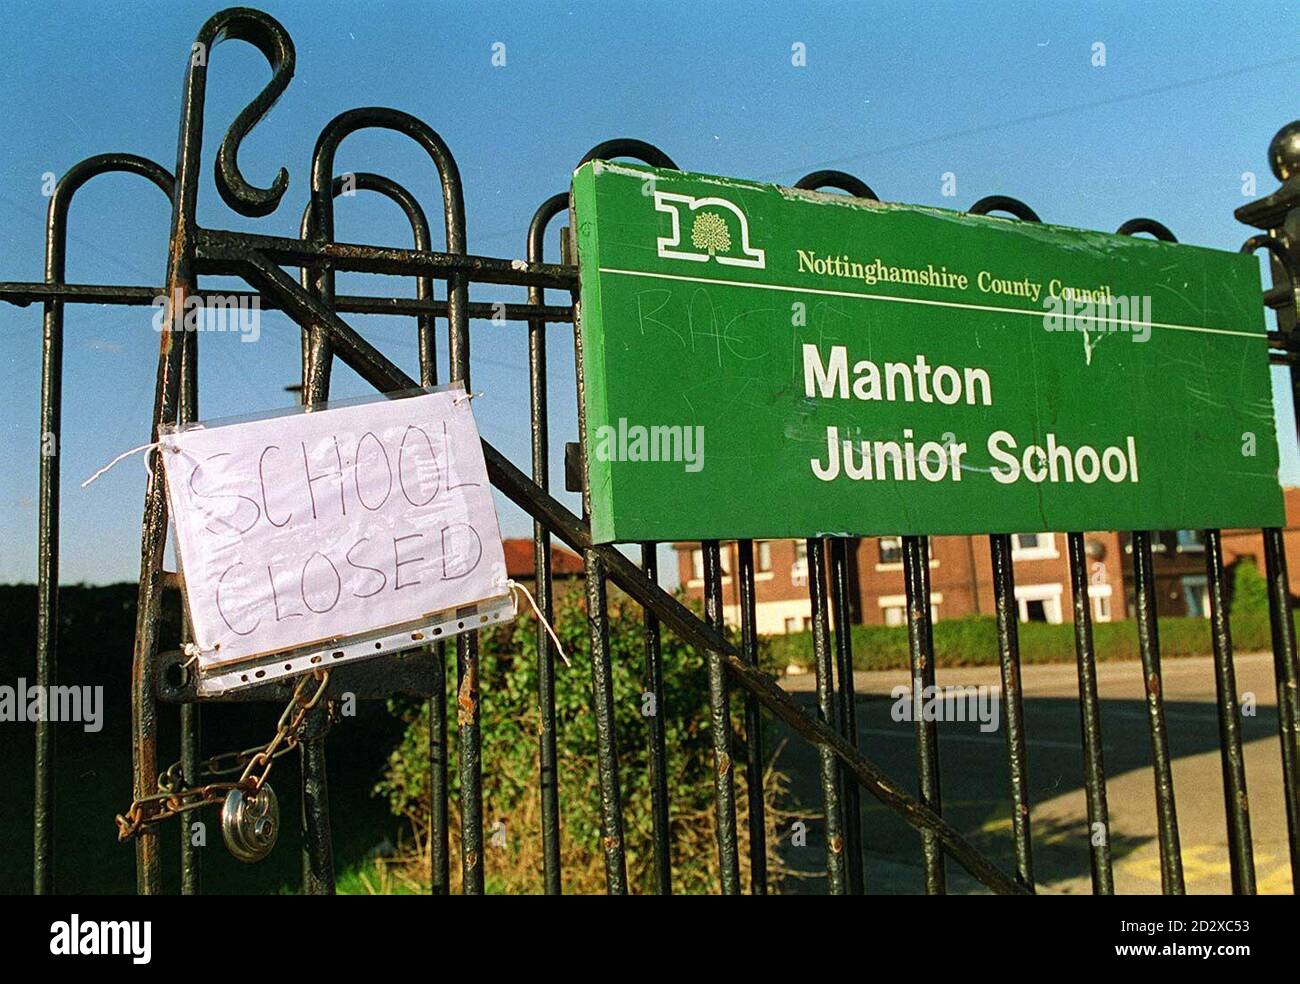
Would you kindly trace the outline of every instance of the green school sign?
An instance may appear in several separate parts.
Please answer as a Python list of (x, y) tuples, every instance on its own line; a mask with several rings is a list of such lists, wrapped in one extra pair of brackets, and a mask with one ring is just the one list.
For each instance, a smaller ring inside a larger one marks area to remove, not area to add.
[(1283, 516), (1258, 262), (1252, 257), (1194, 247), (597, 161), (577, 170), (573, 184), (581, 284), (580, 324), (593, 533), (597, 541), (1280, 526)]

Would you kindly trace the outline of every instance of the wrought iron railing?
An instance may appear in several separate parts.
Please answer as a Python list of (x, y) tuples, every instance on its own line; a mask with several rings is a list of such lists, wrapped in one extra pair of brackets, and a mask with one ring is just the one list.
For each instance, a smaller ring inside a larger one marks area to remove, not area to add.
[[(593, 544), (586, 521), (549, 494), (547, 331), (580, 319), (575, 267), (543, 259), (546, 231), (570, 206), (566, 192), (547, 198), (529, 224), (524, 261), (470, 254), (460, 176), (450, 150), (429, 125), (397, 109), (361, 108), (342, 113), (323, 130), (313, 157), (310, 197), (297, 239), (211, 229), (197, 223), (207, 65), (212, 46), (229, 37), (255, 45), (270, 63), (273, 78), (233, 122), (216, 155), (216, 185), (227, 205), (244, 216), (265, 216), (280, 206), (288, 184), (283, 169), (268, 189), (249, 185), (238, 168), (239, 144), (289, 84), (296, 65), (293, 43), (280, 23), (258, 11), (238, 7), (215, 14), (201, 29), (187, 70), (176, 172), (131, 154), (106, 154), (76, 164), (58, 183), (50, 201), (44, 283), (0, 283), (0, 300), (44, 306), (41, 433), (61, 439), (63, 312), (67, 304), (149, 305), (161, 294), (171, 303), (158, 359), (152, 429), (198, 418), (198, 336), (181, 325), (185, 297), (206, 297), (200, 276), (234, 275), (247, 282), (263, 308), (285, 311), (302, 329), (303, 401), (326, 400), (335, 358), (380, 391), (404, 390), (418, 383), (341, 319), (349, 313), (416, 317), (421, 386), (439, 383), (434, 323), (449, 324), (448, 379), (470, 386), (470, 320), (499, 314), (501, 306), (471, 301), (471, 284), (524, 287), (526, 300), (504, 305), (505, 318), (528, 325), (531, 475), (486, 441), (483, 447), (492, 484), (534, 519), (537, 600), (548, 619), (553, 611), (551, 540), (557, 539), (580, 553), (585, 567), (604, 868), (610, 893), (627, 892), (620, 777), (616, 749), (606, 592), (613, 582), (644, 610), (644, 679), (662, 707), (661, 632), (666, 628), (707, 656), (720, 891), (742, 892), (729, 688), (743, 692), (749, 834), (748, 887), (756, 895), (767, 891), (762, 738), (765, 716), (776, 719), (819, 749), (830, 892), (856, 893), (864, 890), (860, 792), (867, 792), (920, 831), (924, 891), (943, 893), (948, 856), (995, 893), (1032, 893), (1035, 885), (1011, 542), (1003, 533), (990, 536), (1000, 670), (1006, 710), (1015, 872), (1004, 872), (943, 817), (937, 727), (924, 718), (915, 721), (919, 791), (910, 796), (859, 751), (852, 666), (850, 546), (840, 537), (806, 542), (817, 712), (809, 715), (758, 666), (753, 543), (737, 544), (740, 644), (728, 642), (723, 616), (720, 544), (703, 542), (704, 619), (660, 587), (655, 543), (642, 544), (639, 565), (612, 546)], [(108, 171), (139, 174), (167, 194), (173, 205), (166, 282), (161, 287), (67, 284), (64, 269), (68, 207), (81, 185)], [(152, 469), (143, 514), (138, 616), (131, 682), (135, 796), (158, 792), (158, 707), (180, 705), (183, 781), (198, 778), (200, 705), (177, 652), (159, 653), (161, 594), (181, 581), (162, 567), (168, 517), (160, 469)], [(334, 238), (335, 152), (346, 137), (367, 128), (391, 129), (413, 140), (430, 156), (440, 187), (447, 248), (434, 250), (429, 222), (414, 194), (378, 173), (353, 175), (353, 187), (389, 198), (402, 208), (412, 228), (413, 249), (338, 242)], [(338, 668), (329, 687), (367, 700), (414, 694), (430, 701), (432, 891), (449, 891), (448, 726), (445, 646), (439, 642), (398, 670), (365, 662)], [(1210, 529), (1205, 552), (1233, 891), (1253, 893), (1255, 881), (1220, 532)], [(1163, 890), (1177, 894), (1184, 889), (1162, 687), (1150, 533), (1133, 534), (1136, 623), (1152, 748)], [(1300, 886), (1300, 821), (1297, 814), (1297, 656), (1282, 532), (1271, 528), (1264, 535), (1292, 878)], [(485, 887), (478, 639), (468, 632), (455, 644), (462, 884), (467, 894)], [(1083, 532), (1069, 532), (1068, 541), (1088, 823), (1109, 824)], [(37, 684), (52, 685), (58, 675), (59, 457), (40, 456)], [(552, 894), (562, 890), (554, 647), (538, 625), (539, 750), (544, 886)], [(308, 715), (302, 740), (304, 890), (334, 890), (322, 704)], [(902, 540), (911, 672), (926, 687), (935, 682), (927, 539), (909, 535)], [(55, 728), (36, 724), (35, 891), (53, 892)], [(664, 728), (657, 714), (649, 723), (655, 887), (671, 892), (669, 809)], [(1244, 250), (1269, 249), (1279, 281), (1266, 300), (1294, 322), (1296, 244), (1287, 241), (1272, 205), (1265, 234), (1249, 239)], [(338, 294), (334, 275), (343, 270), (413, 277), (415, 298)], [(145, 829), (136, 840), (138, 890), (160, 892), (163, 849), (158, 829)], [(662, 151), (636, 140), (615, 140), (595, 147), (581, 159), (629, 157), (660, 167), (676, 167)], [(871, 187), (843, 172), (817, 171), (797, 185), (875, 199)], [(1090, 839), (1093, 891), (1114, 891), (1108, 838)], [(1034, 211), (1015, 199), (994, 195), (972, 205), (971, 213), (1007, 212), (1023, 221), (1039, 221)], [(182, 890), (199, 891), (199, 857), (186, 835), (181, 837)], [(1299, 350), (1290, 332), (1271, 332), (1273, 362), (1295, 366)], [(237, 700), (284, 700), (293, 684), (283, 681), (233, 695)], [(1135, 218), (1118, 232), (1174, 238), (1156, 221)], [(569, 304), (547, 305), (546, 289), (570, 292)], [(446, 282), (446, 300), (434, 298), (434, 281)], [(577, 378), (580, 408), (583, 383), (579, 351)], [(591, 502), (581, 479), (585, 514)], [(299, 283), (283, 267), (301, 270)]]

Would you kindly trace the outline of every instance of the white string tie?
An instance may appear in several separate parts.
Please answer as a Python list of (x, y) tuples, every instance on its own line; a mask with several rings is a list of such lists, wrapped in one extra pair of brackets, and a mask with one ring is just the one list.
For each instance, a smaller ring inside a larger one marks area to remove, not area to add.
[(453, 399), (453, 405), (458, 406), (463, 402), (469, 401), (478, 396), (483, 395), (482, 391), (475, 392), (468, 392)]
[(199, 662), (199, 656), (206, 656), (216, 652), (216, 650), (206, 649), (199, 649), (199, 642), (185, 642), (185, 654), (188, 658), (185, 662), (181, 664), (181, 669), (187, 669)]
[(552, 626), (545, 617), (529, 589), (523, 584), (511, 579), (506, 582), (506, 586), (511, 592), (517, 610), (518, 602), (514, 592), (523, 592), (536, 616), (549, 635), (566, 667), (572, 666)]
[[(81, 483), (81, 487), (85, 488), (109, 471), (118, 463), (130, 456), (144, 451), (146, 452), (161, 446), (160, 442), (152, 442), (134, 448), (120, 454)], [(153, 479), (153, 473), (147, 453), (144, 460), (146, 470), (151, 480)]]

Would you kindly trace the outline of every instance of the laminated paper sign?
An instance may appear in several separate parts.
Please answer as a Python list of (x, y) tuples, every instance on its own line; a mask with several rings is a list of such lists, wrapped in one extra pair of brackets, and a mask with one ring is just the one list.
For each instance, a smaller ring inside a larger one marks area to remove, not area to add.
[(900, 534), (955, 534), (1275, 526), (1284, 522), (1258, 258), (1197, 247), (778, 187), (722, 178), (594, 161), (579, 167), (572, 180), (582, 300), (580, 325), (592, 528), (596, 542)]
[(163, 435), (161, 453), (201, 675), (200, 692), (216, 693), (342, 660), (410, 648), (512, 615), (501, 538), (471, 403), (458, 388), (231, 423), (193, 425)]

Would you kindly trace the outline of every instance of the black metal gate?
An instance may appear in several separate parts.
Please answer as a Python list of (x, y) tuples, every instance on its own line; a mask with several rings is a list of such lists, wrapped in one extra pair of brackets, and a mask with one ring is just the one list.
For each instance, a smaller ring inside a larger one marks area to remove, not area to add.
[[(470, 386), (469, 320), (498, 314), (497, 306), (470, 301), (471, 283), (525, 287), (526, 301), (505, 305), (505, 317), (528, 328), (532, 452), (529, 475), (484, 441), (491, 483), (534, 518), (538, 602), (549, 619), (553, 601), (550, 542), (554, 537), (581, 553), (585, 569), (605, 872), (610, 893), (627, 892), (619, 770), (615, 749), (606, 592), (611, 581), (643, 608), (647, 689), (661, 699), (660, 632), (665, 627), (707, 655), (721, 892), (741, 893), (729, 689), (743, 692), (749, 827), (749, 887), (756, 895), (767, 891), (762, 734), (765, 716), (777, 719), (819, 749), (830, 891), (837, 894), (863, 891), (863, 846), (858, 795), (864, 790), (921, 832), (925, 891), (945, 891), (945, 858), (952, 858), (995, 893), (1032, 893), (1034, 878), (1011, 544), (1007, 535), (989, 536), (994, 575), (1001, 677), (1006, 706), (1015, 872), (1001, 871), (942, 817), (936, 724), (916, 722), (920, 788), (914, 797), (903, 790), (857, 749), (851, 649), (849, 553), (844, 539), (807, 541), (818, 713), (806, 714), (757, 664), (753, 543), (738, 543), (742, 633), (739, 648), (724, 635), (720, 543), (704, 542), (705, 617), (703, 621), (659, 586), (654, 543), (643, 544), (639, 566), (613, 547), (592, 544), (587, 524), (548, 493), (547, 330), (579, 320), (576, 267), (543, 261), (545, 232), (569, 208), (566, 192), (545, 200), (529, 225), (524, 261), (472, 255), (467, 249), (461, 181), (451, 151), (429, 125), (396, 109), (360, 108), (338, 115), (320, 135), (313, 158), (310, 195), (298, 239), (208, 229), (196, 223), (208, 55), (225, 38), (252, 43), (269, 61), (273, 78), (231, 125), (216, 155), (216, 184), (225, 202), (242, 216), (266, 216), (281, 204), (288, 181), (283, 168), (269, 189), (249, 185), (237, 165), (240, 144), (289, 84), (296, 68), (293, 43), (280, 23), (255, 9), (235, 8), (217, 13), (200, 29), (186, 73), (176, 173), (132, 154), (106, 154), (79, 163), (61, 178), (50, 201), (44, 283), (0, 283), (0, 300), (44, 305), (41, 432), (60, 438), (63, 312), (68, 303), (148, 305), (161, 293), (170, 301), (158, 364), (152, 428), (198, 419), (198, 335), (183, 328), (184, 301), (206, 296), (200, 276), (242, 277), (264, 308), (284, 311), (303, 329), (302, 400), (310, 405), (328, 398), (332, 360), (339, 358), (379, 391), (404, 390), (418, 384), (341, 319), (349, 313), (415, 316), (419, 332), (419, 385), (439, 383), (434, 327), (438, 318), (449, 323), (448, 379)], [(156, 740), (159, 705), (180, 706), (183, 784), (198, 781), (198, 703), (180, 652), (158, 652), (162, 592), (180, 586), (180, 574), (162, 569), (168, 517), (161, 473), (154, 468), (146, 492), (132, 683), (134, 794), (138, 800), (160, 793)], [(67, 284), (64, 275), (67, 216), (75, 191), (98, 174), (135, 173), (154, 183), (173, 203), (166, 282), (162, 287)], [(347, 136), (366, 127), (398, 131), (426, 150), (439, 178), (447, 249), (434, 251), (429, 223), (415, 195), (380, 174), (355, 174), (355, 187), (393, 199), (411, 221), (414, 249), (335, 242), (332, 201), (344, 186), (334, 172), (335, 151)], [(399, 670), (366, 662), (336, 669), (329, 690), (374, 700), (400, 694), (427, 697), (431, 710), (433, 892), (449, 890), (446, 659), (440, 642)], [(1219, 530), (1208, 530), (1206, 560), (1233, 891), (1251, 894), (1256, 886)], [(1137, 625), (1152, 749), (1163, 891), (1184, 891), (1162, 686), (1150, 533), (1132, 536)], [(1239, 216), (1265, 230), (1242, 247), (1272, 253), (1276, 286), (1265, 296), (1282, 329), (1270, 334), (1274, 361), (1295, 366), (1296, 258), (1298, 127), (1294, 123), (1275, 140), (1274, 169), (1288, 181), (1281, 192), (1242, 210)], [(1300, 786), (1297, 775), (1297, 655), (1281, 530), (1264, 530), (1292, 884), (1300, 887)], [(470, 633), (455, 640), (462, 867), (464, 892), (483, 892), (483, 832), (477, 638)], [(1070, 532), (1068, 539), (1089, 824), (1107, 825), (1108, 814), (1083, 533)], [(324, 703), (302, 721), (304, 891), (326, 894), (334, 889), (324, 741)], [(58, 457), (40, 456), (38, 685), (51, 685), (57, 676)], [(540, 769), (545, 889), (561, 891), (553, 646), (539, 624)], [(927, 540), (906, 536), (903, 549), (912, 678), (935, 683)], [(53, 892), (54, 726), (37, 724), (34, 890)], [(670, 891), (668, 803), (664, 727), (654, 718), (650, 728), (656, 885)], [(416, 298), (339, 295), (333, 280), (340, 270), (414, 277)], [(160, 892), (163, 848), (158, 827), (149, 826), (136, 839), (137, 881), (141, 893)], [(676, 167), (664, 152), (637, 140), (614, 140), (593, 148), (581, 159), (629, 157), (660, 167)], [(868, 185), (842, 172), (818, 171), (797, 184), (875, 199)], [(1109, 842), (1103, 837), (1091, 849), (1092, 886), (1096, 893), (1113, 892)], [(1000, 211), (1033, 223), (1039, 216), (1016, 199), (992, 195), (970, 207), (977, 214)], [(197, 891), (199, 858), (182, 836), (182, 888)], [(277, 683), (238, 693), (238, 700), (285, 700), (293, 684)], [(1174, 239), (1160, 222), (1134, 218), (1118, 231)], [(547, 288), (570, 293), (569, 304), (546, 304)], [(446, 282), (445, 300), (434, 299), (434, 281)]]

